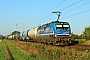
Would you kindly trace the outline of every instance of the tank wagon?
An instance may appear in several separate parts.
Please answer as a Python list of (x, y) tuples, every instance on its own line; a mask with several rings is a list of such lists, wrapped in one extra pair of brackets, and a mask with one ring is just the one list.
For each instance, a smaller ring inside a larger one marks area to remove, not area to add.
[(71, 30), (70, 26), (68, 22), (63, 22), (56, 21), (46, 24), (43, 25), (32, 29), (31, 30), (30, 29), (28, 33), (29, 39), (30, 37), (33, 41), (38, 42), (45, 43), (49, 43), (55, 45), (68, 45), (70, 42), (70, 38)]
[(39, 27), (34, 27), (36, 28), (33, 28), (27, 31), (29, 32), (27, 34), (30, 40), (31, 41), (35, 41), (36, 40), (37, 30)]
[(13, 40), (14, 39), (14, 35), (9, 35), (7, 38), (11, 40)]
[(20, 35), (20, 40), (25, 41), (29, 41), (29, 39), (27, 35), (27, 32), (29, 31), (23, 31)]
[(16, 41), (20, 40), (20, 34), (17, 33), (12, 35), (7, 36), (8, 39), (13, 40), (18, 40)]

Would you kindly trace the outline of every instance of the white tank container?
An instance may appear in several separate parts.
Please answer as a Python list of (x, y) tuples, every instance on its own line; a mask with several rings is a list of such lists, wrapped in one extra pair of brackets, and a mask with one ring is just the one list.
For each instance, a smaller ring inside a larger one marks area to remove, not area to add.
[(37, 34), (37, 31), (38, 27), (37, 27), (30, 29), (28, 32), (28, 37), (31, 39), (35, 39)]
[(11, 35), (7, 37), (9, 38), (7, 39), (12, 39), (13, 37), (13, 35)]

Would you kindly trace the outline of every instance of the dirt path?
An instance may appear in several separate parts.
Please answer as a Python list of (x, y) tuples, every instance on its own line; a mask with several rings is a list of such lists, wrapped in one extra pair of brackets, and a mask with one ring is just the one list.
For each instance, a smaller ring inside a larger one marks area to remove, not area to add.
[(1, 40), (0, 40), (1, 43), (3, 41)]
[(6, 43), (4, 44), (5, 48), (4, 48), (6, 55), (6, 59), (9, 60), (14, 60), (14, 59), (11, 53), (8, 48), (8, 47)]

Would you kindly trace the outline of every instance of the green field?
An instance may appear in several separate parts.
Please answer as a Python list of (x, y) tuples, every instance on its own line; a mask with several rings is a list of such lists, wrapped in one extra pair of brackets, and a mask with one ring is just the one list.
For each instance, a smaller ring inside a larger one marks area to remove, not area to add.
[(67, 46), (65, 47), (61, 47), (48, 45), (37, 43), (30, 42), (18, 41), (18, 42), (14, 40), (2, 40), (4, 41), (0, 42), (0, 60), (90, 60), (90, 48), (86, 49), (88, 48), (80, 48), (79, 50), (72, 47), (71, 48)]
[(4, 49), (4, 42), (2, 42), (4, 41), (0, 42), (0, 60), (5, 60), (6, 59)]
[[(19, 48), (14, 44), (11, 42), (15, 42), (17, 41), (4, 40), (0, 43), (0, 60), (39, 60), (37, 59), (42, 60), (46, 60), (46, 59), (40, 56), (33, 53), (31, 53), (29, 54), (27, 51), (28, 54), (25, 53), (20, 49), (22, 48)], [(33, 55), (29, 55), (31, 54)]]

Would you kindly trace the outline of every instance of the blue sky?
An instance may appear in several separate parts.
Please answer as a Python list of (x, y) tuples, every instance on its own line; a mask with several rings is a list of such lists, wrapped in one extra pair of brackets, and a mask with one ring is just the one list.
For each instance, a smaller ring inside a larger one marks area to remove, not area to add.
[(90, 26), (90, 0), (0, 0), (0, 34), (5, 35), (7, 35), (16, 30), (16, 25), (18, 22), (18, 28), (19, 26), (18, 30), (22, 32), (42, 24), (48, 23), (52, 21), (55, 21), (57, 19), (57, 15), (52, 13), (54, 11), (59, 11), (61, 12), (61, 16), (59, 20), (60, 21), (66, 21), (70, 23), (71, 27), (73, 33), (77, 34), (81, 34), (84, 30), (85, 27)]

